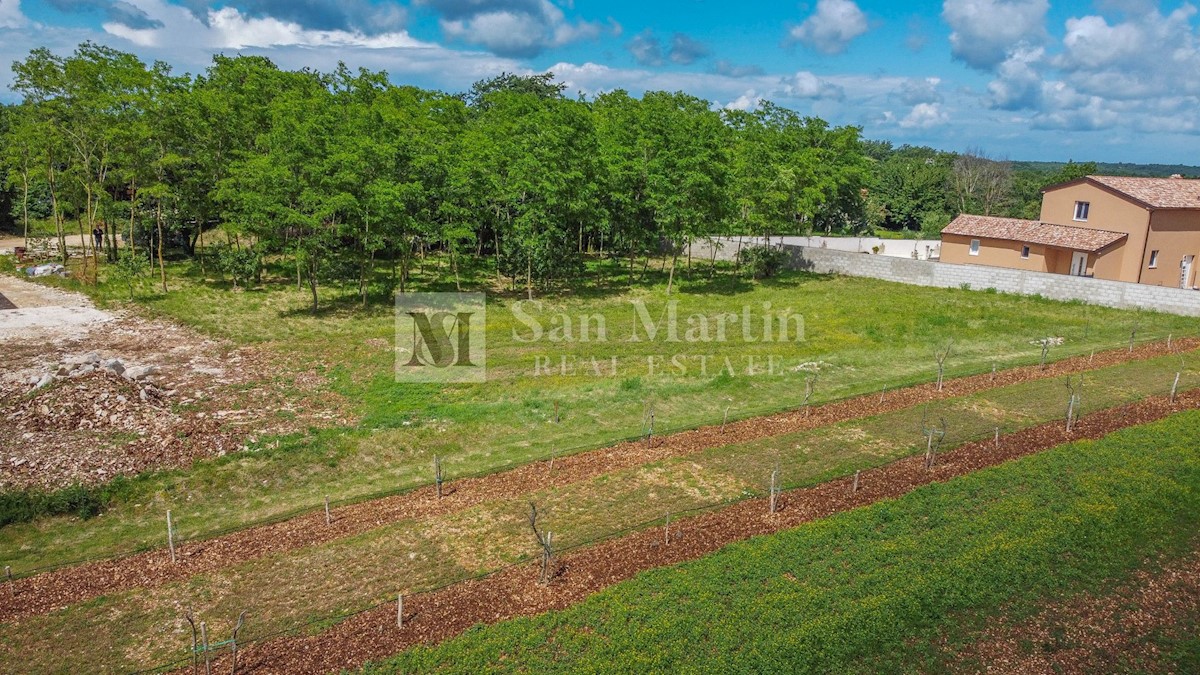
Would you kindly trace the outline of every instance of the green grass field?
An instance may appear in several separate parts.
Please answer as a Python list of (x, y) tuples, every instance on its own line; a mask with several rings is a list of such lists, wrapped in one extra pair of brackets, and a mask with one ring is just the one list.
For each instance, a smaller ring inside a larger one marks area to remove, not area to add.
[[(794, 274), (758, 283), (737, 278), (724, 268), (711, 280), (706, 269), (679, 275), (678, 314), (738, 312), (743, 305), (794, 310), (805, 317), (806, 340), (783, 344), (742, 342), (693, 344), (616, 340), (544, 348), (515, 341), (512, 304), (522, 296), (497, 292), (489, 299), (489, 379), (483, 384), (427, 385), (397, 383), (393, 377), (393, 315), (391, 305), (381, 301), (360, 309), (351, 290), (327, 289), (328, 309), (316, 318), (306, 312), (307, 296), (278, 276), (262, 289), (232, 292), (219, 282), (205, 281), (190, 263), (172, 268), (173, 290), (165, 295), (142, 292), (138, 306), (241, 344), (254, 344), (281, 356), (281, 380), (291, 371), (313, 368), (329, 375), (331, 385), (348, 400), (361, 421), (357, 425), (260, 440), (252, 452), (199, 463), (187, 471), (170, 471), (135, 479), (113, 492), (111, 509), (96, 519), (52, 518), (3, 529), (5, 558), (17, 570), (159, 545), (162, 514), (172, 508), (188, 536), (202, 536), (314, 507), (327, 495), (339, 502), (428, 483), (431, 455), (442, 456), (448, 477), (502, 469), (556, 452), (599, 446), (640, 434), (648, 405), (654, 407), (657, 432), (719, 422), (727, 409), (731, 419), (800, 405), (808, 374), (786, 368), (776, 376), (647, 373), (643, 361), (652, 354), (712, 354), (718, 358), (779, 357), (785, 364), (820, 363), (821, 372), (811, 401), (816, 402), (934, 379), (934, 353), (952, 339), (955, 347), (945, 366), (950, 376), (1037, 362), (1041, 351), (1029, 342), (1051, 335), (1065, 339), (1048, 354), (1051, 359), (1123, 345), (1136, 325), (1138, 341), (1195, 332), (1195, 319), (1122, 311), (977, 291), (920, 288), (870, 280)], [(630, 335), (637, 320), (629, 301), (641, 300), (657, 313), (667, 304), (662, 275), (629, 289), (617, 266), (593, 265), (592, 283), (545, 301), (544, 313), (603, 314), (610, 336)], [(542, 351), (606, 360), (614, 356), (631, 366), (619, 373), (532, 376), (533, 358)], [(433, 281), (435, 267), (446, 263), (431, 258), (414, 277), (419, 290), (447, 290), (444, 282)], [(118, 304), (125, 289), (105, 285), (86, 289), (103, 304)], [(485, 268), (468, 270), (465, 286), (482, 289), (492, 282)], [(553, 423), (555, 402), (561, 407), (561, 423)]]
[[(225, 631), (224, 621), (248, 606), (255, 607), (255, 620), (244, 635), (250, 638), (317, 620), (323, 625), (384, 600), (400, 589), (408, 594), (484, 573), (525, 558), (532, 553), (525, 515), (530, 500), (538, 504), (544, 525), (553, 529), (560, 547), (576, 546), (624, 529), (658, 525), (664, 513), (693, 510), (765, 493), (772, 468), (778, 466), (786, 488), (810, 485), (924, 451), (919, 431), (922, 409), (906, 409), (826, 427), (717, 448), (613, 472), (558, 488), (535, 489), (516, 497), (490, 500), (458, 512), (388, 523), (363, 534), (238, 564), (154, 589), (120, 592), (0, 628), (0, 641), (38, 672), (71, 671), (98, 664), (118, 670), (133, 670), (178, 658), (181, 640), (159, 637), (164, 626), (177, 621), (180, 598)], [(947, 423), (946, 448), (991, 434), (997, 425), (1007, 432), (1061, 418), (1064, 389), (1060, 381), (1042, 380), (946, 400), (932, 407)], [(1097, 370), (1089, 375), (1084, 393), (1085, 413), (1168, 391), (1178, 359), (1162, 358)], [(112, 622), (121, 623), (121, 647), (99, 660), (84, 647), (102, 640)], [(153, 521), (138, 536), (161, 539), (161, 522)], [(179, 518), (181, 534), (193, 534), (198, 523)], [(49, 639), (80, 648), (51, 649)], [(1200, 356), (1189, 355), (1189, 368), (1200, 366)], [(1200, 386), (1194, 374), (1184, 386)]]
[(1096, 589), (1126, 576), (1150, 557), (1179, 555), (1193, 550), (1200, 521), (1200, 461), (1194, 442), (1200, 435), (1200, 412), (1186, 412), (1157, 423), (1118, 432), (1100, 441), (1076, 443), (947, 482), (924, 487), (902, 498), (838, 515), (785, 533), (731, 545), (716, 554), (688, 564), (647, 572), (598, 594), (571, 609), (475, 629), (437, 647), (417, 647), (367, 672), (609, 672), (615, 663), (628, 672), (899, 672), (925, 669), (919, 648), (967, 611), (985, 613), (1038, 604), (1069, 593)]

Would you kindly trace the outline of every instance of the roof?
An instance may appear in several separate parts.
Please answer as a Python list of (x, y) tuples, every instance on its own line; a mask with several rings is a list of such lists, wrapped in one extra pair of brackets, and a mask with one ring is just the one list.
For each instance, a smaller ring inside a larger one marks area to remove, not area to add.
[(1057, 247), (1079, 251), (1097, 252), (1127, 237), (1127, 233), (1053, 224), (1039, 221), (963, 214), (959, 216), (942, 231), (947, 234), (1022, 242)]
[(1092, 175), (1087, 177), (1045, 188), (1044, 192), (1088, 182), (1131, 199), (1146, 208), (1157, 209), (1200, 209), (1200, 179), (1167, 178), (1125, 177)]

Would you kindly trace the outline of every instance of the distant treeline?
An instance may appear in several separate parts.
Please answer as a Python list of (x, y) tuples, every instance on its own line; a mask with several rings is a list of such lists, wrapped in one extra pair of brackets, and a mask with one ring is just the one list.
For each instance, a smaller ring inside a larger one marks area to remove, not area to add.
[(57, 237), (101, 231), (110, 262), (135, 248), (161, 264), (165, 246), (193, 255), (206, 230), (225, 229), (231, 273), (255, 279), (264, 259), (289, 259), (311, 290), (315, 308), (322, 282), (356, 280), (365, 296), (371, 285), (404, 290), (413, 257), (434, 248), (448, 255), (455, 276), (462, 255), (493, 257), (499, 274), (530, 288), (577, 275), (588, 251), (633, 260), (664, 253), (673, 261), (690, 238), (713, 234), (860, 234), (886, 229), (934, 235), (959, 211), (1034, 216), (1041, 186), (1096, 170), (1095, 164), (1070, 164), (1050, 170), (988, 159), (979, 150), (958, 154), (864, 140), (858, 127), (837, 127), (767, 102), (753, 111), (715, 110), (707, 101), (684, 93), (646, 92), (639, 100), (620, 90), (585, 99), (570, 98), (552, 75), (498, 75), (458, 95), (391, 84), (385, 73), (339, 67), (334, 73), (281, 70), (263, 56), (216, 57), (203, 75), (178, 76), (164, 63), (145, 64), (133, 55), (87, 42), (65, 58), (40, 48), (12, 66), (21, 103), (0, 108), (0, 149), (7, 182), (0, 210), (12, 232), (48, 221)]

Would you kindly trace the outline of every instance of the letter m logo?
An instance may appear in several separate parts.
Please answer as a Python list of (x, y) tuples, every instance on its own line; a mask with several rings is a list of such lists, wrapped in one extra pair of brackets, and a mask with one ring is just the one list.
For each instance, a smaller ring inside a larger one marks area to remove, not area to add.
[(396, 380), (408, 382), (481, 382), (486, 380), (486, 301), (482, 293), (418, 293), (396, 295)]

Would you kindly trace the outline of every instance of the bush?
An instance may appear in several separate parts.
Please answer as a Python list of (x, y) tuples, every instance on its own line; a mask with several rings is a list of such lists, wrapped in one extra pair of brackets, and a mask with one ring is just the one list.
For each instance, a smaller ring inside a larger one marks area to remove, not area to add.
[(130, 496), (133, 482), (126, 477), (118, 477), (108, 484), (90, 487), (78, 484), (50, 492), (33, 489), (20, 490), (0, 493), (0, 527), (21, 523), (31, 522), (40, 518), (59, 516), (75, 516), (86, 520), (101, 514), (113, 502)]
[(741, 249), (740, 254), (740, 262), (747, 274), (756, 279), (763, 279), (775, 276), (785, 268), (789, 258), (788, 254), (780, 247), (762, 245), (764, 246), (752, 246)]
[(261, 261), (257, 252), (249, 248), (235, 248), (227, 244), (221, 244), (213, 248), (213, 256), (215, 265), (220, 274), (231, 279), (235, 287), (251, 285), (258, 277)]

